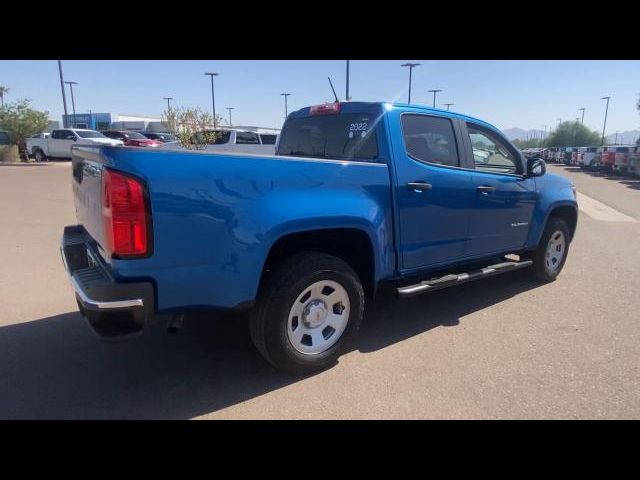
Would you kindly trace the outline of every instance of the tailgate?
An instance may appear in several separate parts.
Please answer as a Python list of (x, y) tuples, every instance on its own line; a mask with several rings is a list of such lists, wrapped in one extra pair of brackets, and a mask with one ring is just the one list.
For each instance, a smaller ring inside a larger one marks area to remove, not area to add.
[(77, 220), (100, 246), (104, 258), (105, 238), (102, 211), (102, 186), (103, 158), (100, 153), (102, 147), (84, 146), (73, 146), (72, 151), (72, 181), (75, 207)]

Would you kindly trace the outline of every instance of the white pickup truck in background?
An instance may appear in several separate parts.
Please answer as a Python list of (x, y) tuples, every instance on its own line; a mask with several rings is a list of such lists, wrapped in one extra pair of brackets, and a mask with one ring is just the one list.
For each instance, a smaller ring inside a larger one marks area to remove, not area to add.
[(50, 135), (45, 133), (36, 135), (27, 139), (26, 144), (29, 155), (34, 157), (37, 162), (45, 161), (49, 158), (72, 158), (71, 149), (72, 145), (123, 145), (122, 141), (109, 138), (99, 132), (92, 130), (67, 128), (69, 129), (57, 129), (52, 131)]
[[(277, 138), (267, 138), (274, 135), (265, 135), (265, 141), (272, 141), (275, 143), (263, 143), (261, 135), (255, 132), (245, 130), (233, 129), (217, 130), (215, 142), (207, 145), (204, 151), (215, 152), (246, 153), (257, 154), (274, 155), (276, 147), (275, 142)], [(161, 149), (180, 150), (186, 148), (177, 143), (166, 143), (156, 148)]]

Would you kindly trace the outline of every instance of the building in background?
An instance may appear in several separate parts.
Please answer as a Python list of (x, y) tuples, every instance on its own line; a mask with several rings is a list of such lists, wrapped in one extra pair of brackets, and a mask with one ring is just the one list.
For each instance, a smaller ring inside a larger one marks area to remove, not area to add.
[(60, 122), (58, 121), (49, 120), (46, 132), (50, 132), (55, 129), (59, 129), (60, 127)]
[(141, 131), (145, 131), (150, 123), (161, 123), (159, 117), (113, 113), (97, 113), (91, 112), (89, 113), (80, 113), (63, 115), (63, 124), (66, 119), (66, 124), (71, 128), (76, 128), (98, 130), (115, 129)]

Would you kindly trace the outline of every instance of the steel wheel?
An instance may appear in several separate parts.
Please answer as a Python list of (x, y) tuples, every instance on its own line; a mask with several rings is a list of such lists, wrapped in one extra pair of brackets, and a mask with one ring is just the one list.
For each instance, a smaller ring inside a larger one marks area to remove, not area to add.
[(36, 162), (40, 162), (44, 161), (44, 156), (42, 152), (43, 151), (37, 150), (34, 155), (35, 159)]
[(297, 298), (289, 312), (287, 328), (288, 338), (295, 350), (301, 353), (309, 355), (315, 355), (326, 351), (338, 341), (347, 326), (350, 312), (350, 301), (346, 290), (339, 283), (329, 280), (321, 280), (304, 289)]
[(562, 264), (562, 261), (564, 257), (566, 248), (566, 241), (564, 233), (558, 230), (551, 235), (548, 242), (545, 254), (545, 267), (549, 273), (554, 274)]

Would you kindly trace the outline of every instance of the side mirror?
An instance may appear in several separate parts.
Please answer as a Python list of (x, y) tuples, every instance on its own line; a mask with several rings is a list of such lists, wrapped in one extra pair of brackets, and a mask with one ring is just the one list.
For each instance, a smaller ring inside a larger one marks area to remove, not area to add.
[(532, 158), (528, 159), (527, 166), (527, 172), (528, 176), (532, 177), (536, 177), (543, 176), (546, 172), (546, 164), (544, 160), (540, 158)]

